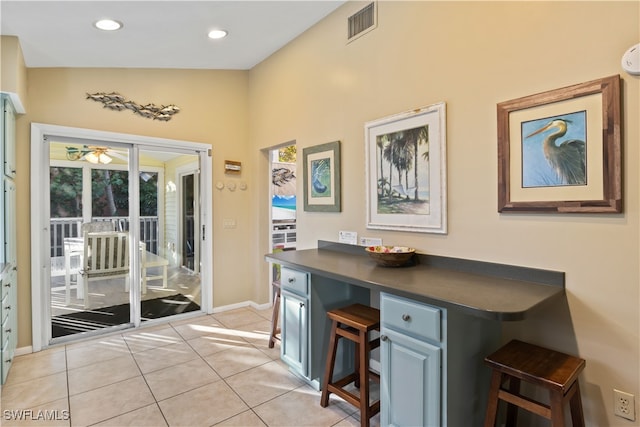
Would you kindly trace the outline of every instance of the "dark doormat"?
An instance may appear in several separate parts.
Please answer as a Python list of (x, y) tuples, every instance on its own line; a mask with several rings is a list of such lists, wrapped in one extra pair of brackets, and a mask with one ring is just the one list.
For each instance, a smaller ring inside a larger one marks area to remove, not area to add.
[[(130, 304), (125, 304), (113, 306), (52, 317), (52, 337), (54, 338), (91, 331), (117, 325), (130, 323)], [(188, 312), (200, 310), (200, 306), (181, 294), (141, 301), (141, 320), (155, 319)]]

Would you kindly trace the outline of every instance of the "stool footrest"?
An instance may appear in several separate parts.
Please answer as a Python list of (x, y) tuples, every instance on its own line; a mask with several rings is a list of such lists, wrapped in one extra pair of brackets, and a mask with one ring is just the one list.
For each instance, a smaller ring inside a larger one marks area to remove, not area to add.
[(513, 404), (528, 411), (549, 419), (551, 418), (551, 411), (550, 406), (539, 403), (520, 394), (514, 394), (502, 389), (498, 393), (498, 397), (502, 400), (511, 404)]
[[(349, 403), (359, 408), (360, 404), (360, 398), (359, 396), (344, 389), (339, 387), (337, 387), (333, 384), (329, 384), (328, 391), (342, 398)], [(371, 416), (377, 414), (380, 410), (380, 401), (378, 400), (369, 405), (369, 408)]]

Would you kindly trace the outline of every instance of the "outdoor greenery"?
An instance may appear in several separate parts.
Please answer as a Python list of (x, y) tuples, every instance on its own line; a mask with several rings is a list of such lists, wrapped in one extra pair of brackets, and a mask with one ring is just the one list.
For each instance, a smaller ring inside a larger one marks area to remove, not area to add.
[[(92, 191), (92, 216), (98, 217), (129, 216), (128, 201), (128, 171), (123, 171), (100, 169), (92, 169), (91, 173), (92, 179), (91, 185)], [(60, 167), (50, 167), (50, 213), (52, 218), (82, 217), (82, 168)], [(146, 173), (150, 178), (146, 180), (140, 178), (140, 216), (157, 216), (157, 187), (158, 173)]]
[(279, 150), (278, 154), (279, 158), (279, 162), (290, 163), (295, 163), (296, 161), (296, 145), (290, 145)]

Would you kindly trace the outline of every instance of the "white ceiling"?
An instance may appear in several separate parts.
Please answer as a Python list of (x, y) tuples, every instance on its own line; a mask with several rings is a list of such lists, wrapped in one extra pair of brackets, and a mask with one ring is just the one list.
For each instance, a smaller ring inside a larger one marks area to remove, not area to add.
[[(74, 1), (62, 1), (0, 0), (0, 34), (18, 36), (27, 67), (101, 67), (216, 69), (250, 69), (295, 38), (345, 2), (345, 0), (294, 1), (222, 1), (206, 0), (194, 1), (178, 0), (98, 1), (94, 0)], [(92, 24), (100, 18), (110, 18), (123, 22), (124, 28), (114, 32), (98, 31)], [(211, 29), (226, 29), (230, 34), (222, 40), (211, 40), (206, 36)]]

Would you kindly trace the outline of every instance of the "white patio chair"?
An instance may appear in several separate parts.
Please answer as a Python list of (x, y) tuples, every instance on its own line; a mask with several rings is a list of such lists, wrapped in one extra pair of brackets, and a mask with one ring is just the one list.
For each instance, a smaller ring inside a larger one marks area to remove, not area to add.
[(85, 309), (89, 307), (89, 301), (88, 282), (94, 280), (102, 280), (123, 277), (125, 278), (125, 289), (129, 289), (129, 273), (130, 265), (128, 233), (111, 231), (105, 232), (90, 232), (86, 231), (83, 233), (84, 239), (83, 266), (78, 277), (78, 287), (83, 289), (84, 305)]

